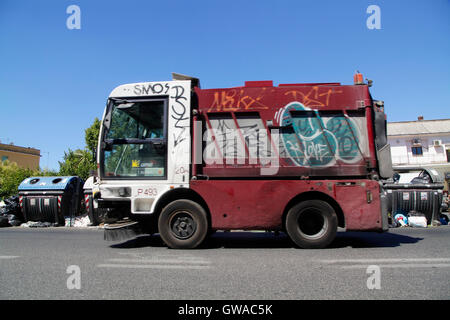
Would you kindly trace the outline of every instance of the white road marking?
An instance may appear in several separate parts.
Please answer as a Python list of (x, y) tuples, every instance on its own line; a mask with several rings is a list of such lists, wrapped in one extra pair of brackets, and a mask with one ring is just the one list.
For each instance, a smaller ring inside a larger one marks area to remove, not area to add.
[(127, 259), (120, 258), (116, 259), (109, 259), (106, 261), (113, 262), (135, 263), (164, 264), (202, 264), (206, 265), (210, 264), (210, 262), (205, 260), (198, 260), (188, 259), (190, 260), (180, 259)]
[[(450, 267), (450, 264), (438, 264), (434, 263), (422, 264), (418, 264), (411, 263), (407, 264), (375, 264), (382, 269), (385, 268), (446, 268)], [(340, 268), (345, 269), (366, 269), (368, 265), (343, 265), (345, 266), (340, 266)]]
[(21, 256), (0, 256), (0, 259), (11, 259), (18, 258)]
[(320, 260), (317, 262), (332, 264), (337, 264), (356, 263), (367, 264), (367, 263), (371, 264), (384, 263), (394, 263), (401, 262), (405, 263), (410, 262), (450, 262), (450, 258), (392, 258), (388, 259), (382, 258), (376, 259), (350, 259), (328, 260)]
[(209, 269), (211, 262), (201, 257), (189, 256), (185, 255), (181, 256), (169, 255), (159, 255), (151, 257), (134, 253), (129, 255), (129, 258), (121, 257), (123, 258), (114, 258), (108, 259), (102, 264), (98, 264), (97, 267), (102, 268), (125, 268), (132, 269), (130, 268), (141, 269)]
[(100, 264), (96, 267), (103, 268), (120, 268), (141, 269), (209, 269), (209, 266), (201, 265), (170, 265), (162, 264), (164, 265), (152, 264)]
[(446, 268), (450, 267), (450, 258), (371, 258), (367, 259), (346, 259), (324, 260), (319, 260), (315, 262), (328, 264), (330, 266), (337, 267), (343, 269), (365, 269), (369, 265), (375, 265), (381, 268)]

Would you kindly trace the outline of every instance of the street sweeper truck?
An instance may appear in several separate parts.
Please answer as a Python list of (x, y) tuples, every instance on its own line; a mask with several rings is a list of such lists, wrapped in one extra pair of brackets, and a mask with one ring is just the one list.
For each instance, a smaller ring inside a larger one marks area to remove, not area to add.
[(390, 149), (386, 136), (386, 119), (383, 102), (373, 99), (369, 91), (372, 81), (364, 82), (361, 74), (357, 73), (351, 86), (338, 83), (295, 83), (274, 85), (272, 81), (247, 81), (243, 86), (203, 90), (198, 79), (174, 73), (172, 80), (119, 85), (109, 96), (102, 120), (97, 153), (98, 176), (92, 193), (100, 208), (106, 208), (105, 240), (123, 239), (142, 233), (159, 233), (163, 241), (171, 248), (196, 248), (215, 230), (263, 230), (284, 231), (300, 248), (322, 248), (328, 246), (334, 239), (338, 229), (382, 232), (388, 229), (386, 194), (379, 180), (392, 176)]

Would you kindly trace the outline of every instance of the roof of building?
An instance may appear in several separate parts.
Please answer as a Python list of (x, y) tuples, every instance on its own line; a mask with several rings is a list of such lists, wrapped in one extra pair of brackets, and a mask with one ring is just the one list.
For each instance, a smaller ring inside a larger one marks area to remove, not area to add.
[(1, 144), (0, 142), (0, 151), (6, 151), (23, 153), (33, 155), (40, 156), (40, 150), (33, 148), (29, 147), (25, 147), (17, 146), (10, 144)]
[(422, 120), (399, 122), (389, 122), (387, 125), (387, 136), (407, 135), (430, 134), (435, 134), (450, 133), (450, 119), (439, 119), (435, 120)]

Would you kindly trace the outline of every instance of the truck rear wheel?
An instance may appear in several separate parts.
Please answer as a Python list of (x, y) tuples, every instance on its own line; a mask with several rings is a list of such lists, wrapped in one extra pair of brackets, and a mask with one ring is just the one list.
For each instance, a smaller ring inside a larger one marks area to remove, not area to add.
[(323, 248), (329, 245), (335, 238), (337, 231), (338, 223), (337, 216), (332, 206), (326, 202), (321, 200), (307, 200), (301, 202), (294, 206), (288, 211), (285, 224), (287, 233), (295, 244), (302, 248), (308, 249), (311, 248)]
[(181, 249), (188, 248), (194, 248), (201, 244), (207, 235), (208, 229), (208, 222), (205, 210), (198, 204), (189, 200), (177, 200), (167, 205), (162, 211), (159, 217), (158, 224), (159, 233), (163, 241), (171, 248)]

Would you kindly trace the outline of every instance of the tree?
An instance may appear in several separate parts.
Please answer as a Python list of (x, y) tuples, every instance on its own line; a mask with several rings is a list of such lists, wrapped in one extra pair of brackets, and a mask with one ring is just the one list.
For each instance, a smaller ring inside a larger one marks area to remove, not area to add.
[(100, 132), (100, 127), (101, 123), (100, 121), (96, 116), (93, 123), (90, 127), (85, 130), (85, 139), (86, 147), (89, 151), (96, 150), (97, 148), (99, 132)]
[(64, 162), (59, 162), (60, 168), (59, 175), (64, 176), (78, 176), (85, 180), (90, 176), (90, 172), (96, 168), (95, 164), (92, 160), (92, 154), (88, 150), (84, 150), (78, 149), (73, 152), (70, 148), (64, 155)]
[(96, 117), (93, 123), (89, 128), (85, 129), (85, 144), (86, 144), (84, 149), (78, 149), (74, 151), (70, 149), (64, 153), (64, 157), (63, 162), (59, 162), (60, 168), (59, 175), (64, 176), (78, 176), (85, 180), (90, 176), (91, 171), (96, 170), (96, 162), (93, 156), (93, 150), (96, 150), (97, 146), (99, 133), (101, 124), (100, 120)]

